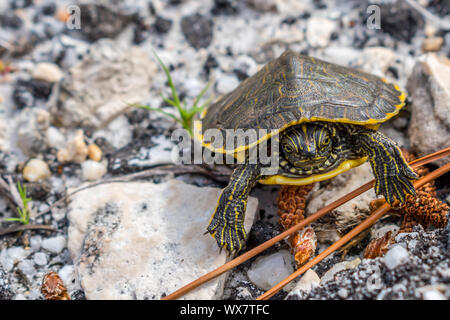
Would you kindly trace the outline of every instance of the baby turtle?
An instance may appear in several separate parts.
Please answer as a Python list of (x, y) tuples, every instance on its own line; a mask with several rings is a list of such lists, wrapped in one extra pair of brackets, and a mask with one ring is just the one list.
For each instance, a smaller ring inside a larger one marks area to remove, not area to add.
[[(291, 51), (286, 51), (278, 58), (268, 63), (258, 72), (241, 83), (236, 89), (220, 98), (206, 109), (201, 116), (201, 126), (195, 133), (196, 138), (212, 151), (235, 156), (244, 153), (246, 160), (237, 165), (232, 174), (229, 183), (220, 196), (207, 230), (216, 240), (219, 246), (231, 252), (241, 250), (245, 244), (246, 234), (243, 224), (249, 193), (256, 183), (273, 184), (302, 185), (331, 178), (369, 160), (376, 181), (375, 190), (377, 195), (383, 195), (388, 203), (392, 204), (396, 198), (403, 203), (407, 194), (416, 194), (411, 180), (419, 178), (408, 165), (396, 143), (377, 131), (379, 124), (393, 117), (404, 106), (406, 95), (397, 85), (391, 84), (384, 79), (360, 71), (326, 62)], [(252, 142), (234, 144), (230, 148), (227, 144), (207, 142), (203, 137), (206, 129), (217, 129), (225, 134), (227, 129), (267, 129), (266, 133)], [(266, 165), (258, 161), (248, 161), (250, 152), (257, 144), (279, 142), (279, 163), (276, 172), (268, 176), (262, 172)]]

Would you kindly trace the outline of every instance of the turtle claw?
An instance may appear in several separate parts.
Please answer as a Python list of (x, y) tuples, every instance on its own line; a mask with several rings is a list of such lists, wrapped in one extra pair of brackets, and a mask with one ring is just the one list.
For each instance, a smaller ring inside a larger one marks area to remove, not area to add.
[(222, 249), (226, 249), (228, 256), (229, 256), (242, 250), (245, 244), (246, 237), (246, 233), (242, 222), (236, 222), (236, 225), (232, 226), (230, 225), (224, 220), (215, 225), (209, 225), (207, 229), (206, 233), (210, 233), (211, 235), (216, 241), (219, 247), (219, 252), (220, 254)]

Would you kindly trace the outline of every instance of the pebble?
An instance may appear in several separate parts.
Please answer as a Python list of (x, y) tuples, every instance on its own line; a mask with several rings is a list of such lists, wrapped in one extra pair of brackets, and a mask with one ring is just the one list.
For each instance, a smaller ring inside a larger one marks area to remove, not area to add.
[(213, 28), (214, 24), (212, 19), (206, 16), (197, 13), (195, 14), (183, 17), (181, 21), (181, 25), (182, 31), (186, 39), (190, 45), (196, 49), (205, 48), (209, 46), (212, 41), (213, 35)]
[(41, 80), (48, 82), (53, 83), (60, 81), (63, 77), (63, 73), (59, 67), (55, 64), (46, 62), (44, 62), (37, 64), (37, 65), (33, 72), (32, 76), (34, 79)]
[(43, 240), (42, 243), (42, 248), (43, 248), (53, 253), (58, 254), (63, 250), (66, 245), (66, 238), (63, 236), (55, 236), (57, 237), (48, 238)]
[(25, 260), (20, 261), (17, 266), (20, 271), (30, 279), (31, 279), (36, 272), (36, 270), (34, 266), (34, 261), (29, 259), (25, 259)]
[(277, 10), (277, 1), (275, 0), (247, 0), (248, 5), (255, 9), (256, 10), (262, 12), (267, 12), (271, 11), (276, 12)]
[(331, 280), (333, 280), (335, 275), (341, 271), (356, 268), (361, 262), (362, 261), (358, 258), (355, 259), (351, 261), (344, 261), (336, 264), (323, 275), (321, 279), (320, 284), (322, 285)]
[(23, 170), (23, 175), (24, 179), (30, 182), (35, 182), (40, 180), (45, 179), (51, 176), (51, 173), (48, 164), (42, 160), (38, 159), (30, 159), (32, 160), (28, 161), (24, 169)]
[(41, 248), (42, 240), (42, 236), (38, 235), (37, 235), (30, 237), (30, 246), (32, 249), (32, 250), (36, 252), (37, 251)]
[(444, 39), (441, 37), (432, 37), (424, 39), (422, 46), (422, 51), (425, 52), (430, 52), (439, 51), (441, 48), (444, 42)]
[(342, 289), (339, 289), (337, 293), (340, 297), (344, 299), (348, 297), (348, 290), (344, 288), (340, 288)]
[(65, 265), (65, 266), (61, 268), (58, 272), (58, 274), (63, 282), (66, 286), (69, 291), (73, 289), (72, 287), (77, 285), (76, 281), (77, 279), (74, 266), (72, 265)]
[(170, 31), (171, 28), (173, 23), (171, 19), (169, 19), (159, 16), (157, 16), (153, 25), (153, 26), (157, 33), (162, 34), (164, 34)]
[(405, 263), (409, 260), (409, 254), (408, 252), (403, 246), (399, 245), (395, 245), (386, 253), (384, 257), (384, 261), (387, 267), (391, 270), (396, 268), (396, 267)]
[(13, 269), (14, 265), (28, 256), (30, 252), (21, 247), (14, 247), (7, 249), (3, 249), (0, 254), (0, 263), (5, 271), (7, 272)]
[(223, 74), (218, 81), (216, 87), (217, 91), (221, 94), (225, 94), (231, 91), (236, 88), (239, 84), (239, 82), (235, 75)]
[(251, 76), (257, 72), (258, 70), (258, 66), (255, 61), (254, 59), (249, 56), (245, 55), (240, 55), (242, 56), (237, 57), (233, 64), (233, 70), (236, 74), (236, 72), (243, 74), (247, 77)]
[(313, 287), (318, 286), (320, 283), (320, 278), (314, 270), (310, 269), (301, 277), (301, 278), (295, 285), (295, 286), (291, 292), (290, 292), (286, 298), (287, 299), (290, 297), (300, 296), (302, 293), (305, 294), (309, 293)]
[(42, 266), (46, 265), (48, 261), (47, 258), (46, 254), (42, 252), (37, 252), (34, 256), (33, 260), (36, 265)]
[(88, 157), (92, 160), (99, 162), (101, 160), (102, 156), (102, 150), (95, 144), (90, 144), (88, 147)]
[[(279, 252), (258, 258), (253, 262), (247, 273), (248, 277), (253, 284), (264, 290), (268, 290), (294, 272), (292, 264), (292, 256), (288, 250), (280, 250)], [(284, 288), (289, 291), (292, 288), (292, 284)]]
[(426, 300), (447, 300), (447, 299), (443, 294), (436, 290), (429, 290), (431, 291), (427, 291), (423, 292), (423, 299)]
[(74, 137), (68, 144), (67, 148), (57, 152), (57, 157), (58, 161), (62, 163), (69, 162), (80, 163), (84, 162), (88, 154), (88, 148), (84, 141), (84, 134), (82, 130), (77, 130)]
[(211, 8), (211, 13), (214, 15), (218, 15), (222, 14), (227, 15), (231, 15), (235, 14), (239, 12), (239, 1), (237, 0), (214, 0), (214, 5), (212, 9)]
[(46, 136), (46, 142), (49, 147), (60, 149), (64, 148), (65, 144), (66, 144), (66, 140), (64, 136), (58, 128), (51, 126), (47, 129)]
[(328, 19), (320, 17), (311, 17), (308, 21), (307, 25), (307, 29), (306, 36), (308, 43), (313, 47), (323, 47), (327, 46), (330, 40), (331, 35), (335, 31), (336, 27), (336, 23)]
[(82, 170), (82, 174), (83, 180), (92, 181), (98, 180), (99, 179), (105, 175), (107, 171), (107, 166), (103, 163), (92, 160), (87, 160), (81, 164)]

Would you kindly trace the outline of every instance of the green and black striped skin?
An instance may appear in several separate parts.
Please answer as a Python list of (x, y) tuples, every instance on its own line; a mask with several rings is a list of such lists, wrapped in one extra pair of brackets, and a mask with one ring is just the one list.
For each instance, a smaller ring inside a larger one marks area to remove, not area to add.
[[(403, 106), (406, 96), (397, 85), (390, 84), (384, 79), (356, 70), (329, 63), (286, 50), (278, 59), (270, 62), (257, 73), (241, 83), (239, 87), (222, 97), (210, 106), (202, 116), (202, 129), (219, 129), (225, 134), (225, 129), (264, 129), (275, 130), (279, 135), (280, 151), (280, 164), (277, 176), (299, 178), (331, 172), (340, 172), (339, 166), (347, 161), (367, 157), (371, 165), (376, 181), (375, 188), (376, 194), (383, 195), (388, 203), (392, 204), (396, 198), (403, 203), (407, 194), (416, 194), (411, 181), (418, 178), (405, 161), (397, 144), (374, 129), (379, 124), (396, 115)], [(229, 183), (220, 196), (207, 230), (216, 240), (220, 248), (226, 248), (229, 252), (240, 251), (245, 245), (246, 235), (243, 224), (248, 195), (261, 176), (263, 164), (245, 164), (236, 166)], [(200, 132), (197, 137), (207, 147), (217, 152), (232, 154), (237, 151), (248, 150), (248, 146), (214, 146), (203, 142), (203, 136)], [(269, 134), (258, 140), (256, 144), (271, 138)]]

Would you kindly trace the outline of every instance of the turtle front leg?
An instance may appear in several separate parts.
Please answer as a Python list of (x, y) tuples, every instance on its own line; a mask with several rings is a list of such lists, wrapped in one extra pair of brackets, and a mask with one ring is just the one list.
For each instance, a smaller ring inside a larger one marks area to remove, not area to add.
[(224, 248), (231, 252), (239, 252), (244, 246), (246, 238), (246, 232), (244, 228), (244, 220), (248, 197), (251, 190), (254, 186), (261, 175), (259, 165), (247, 164), (242, 164), (236, 168), (231, 176), (229, 183), (220, 196), (215, 210), (210, 220), (207, 230), (215, 239), (220, 248)]
[(364, 153), (368, 156), (376, 182), (375, 185), (375, 193), (378, 195), (382, 194), (391, 206), (396, 199), (403, 203), (406, 199), (407, 194), (415, 195), (415, 190), (411, 180), (419, 178), (408, 165), (396, 143), (377, 131), (369, 129), (362, 129), (358, 136)]

